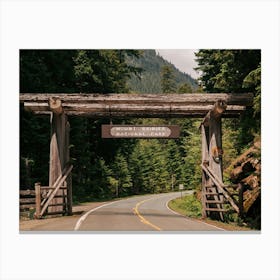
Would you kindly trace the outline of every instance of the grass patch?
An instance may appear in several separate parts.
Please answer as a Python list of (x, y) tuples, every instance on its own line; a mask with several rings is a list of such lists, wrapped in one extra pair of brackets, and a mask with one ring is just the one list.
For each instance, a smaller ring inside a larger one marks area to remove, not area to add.
[(202, 218), (202, 206), (200, 200), (198, 200), (195, 194), (191, 194), (191, 195), (184, 196), (182, 199), (180, 198), (175, 199), (170, 201), (168, 205), (171, 209), (185, 216), (198, 219), (202, 221), (230, 231), (244, 231), (255, 230), (247, 226), (243, 226), (239, 225), (239, 222), (229, 222), (231, 221), (224, 222), (213, 220), (209, 218)]
[(168, 205), (171, 209), (183, 215), (190, 217), (196, 218), (200, 218), (201, 216), (202, 207), (200, 201), (198, 200), (197, 199), (194, 194), (192, 194), (190, 195), (185, 196), (182, 198), (178, 198), (170, 201)]

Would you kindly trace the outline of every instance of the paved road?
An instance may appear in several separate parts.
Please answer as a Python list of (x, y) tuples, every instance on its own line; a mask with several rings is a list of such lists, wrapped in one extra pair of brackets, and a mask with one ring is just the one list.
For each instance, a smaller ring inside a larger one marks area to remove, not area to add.
[(172, 211), (167, 205), (168, 201), (182, 195), (180, 193), (173, 193), (152, 195), (138, 196), (122, 200), (111, 202), (92, 209), (83, 215), (76, 224), (75, 230), (84, 231), (164, 231), (220, 231), (221, 229), (205, 223), (184, 217)]

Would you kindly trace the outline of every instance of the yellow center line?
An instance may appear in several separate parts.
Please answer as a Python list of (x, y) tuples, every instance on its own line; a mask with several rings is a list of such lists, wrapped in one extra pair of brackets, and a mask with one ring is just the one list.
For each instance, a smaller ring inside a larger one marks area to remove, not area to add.
[(148, 199), (138, 202), (133, 210), (134, 210), (134, 213), (139, 217), (140, 221), (144, 223), (145, 224), (146, 224), (159, 231), (163, 230), (159, 227), (150, 222), (146, 219), (140, 214), (138, 209), (140, 208), (138, 207), (147, 201), (151, 200), (152, 199), (154, 198), (149, 198), (151, 199)]

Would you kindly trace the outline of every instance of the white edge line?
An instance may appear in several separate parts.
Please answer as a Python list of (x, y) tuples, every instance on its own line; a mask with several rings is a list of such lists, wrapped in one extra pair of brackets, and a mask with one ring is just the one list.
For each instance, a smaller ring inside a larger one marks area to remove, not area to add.
[[(87, 212), (82, 216), (80, 217), (75, 226), (74, 230), (77, 231), (80, 227), (81, 225), (88, 216), (88, 215), (97, 210), (101, 208), (118, 202), (122, 200), (118, 200), (116, 201), (115, 201), (108, 203), (102, 205), (92, 209)], [(183, 217), (187, 219), (191, 219), (190, 218), (172, 210), (168, 205), (169, 202), (175, 198), (171, 198), (173, 199), (168, 200), (165, 205), (167, 209), (168, 209), (175, 214), (176, 214)], [(223, 231), (227, 231), (225, 229), (206, 223), (202, 221), (196, 220), (196, 222), (202, 223), (207, 225), (218, 229)], [(147, 199), (149, 200), (153, 199), (152, 197), (151, 199)]]
[[(176, 212), (169, 207), (168, 204), (170, 201), (174, 199), (173, 197), (172, 199), (168, 200), (165, 205), (169, 210), (175, 214), (176, 214), (183, 217), (187, 219), (191, 219), (190, 218), (177, 212)], [(225, 229), (221, 228), (218, 227), (207, 223), (202, 221), (198, 220), (195, 219), (196, 222), (202, 223), (207, 225), (218, 229), (223, 231), (227, 231)]]
[[(76, 224), (74, 229), (75, 231), (79, 230), (79, 229), (81, 225), (88, 216), (88, 215), (97, 210), (103, 207), (105, 207), (112, 204), (122, 201), (124, 200), (118, 200), (116, 201), (115, 201), (108, 203), (102, 205), (92, 209), (87, 212), (82, 216), (79, 219)], [(151, 198), (147, 200), (150, 200), (156, 198), (154, 197)], [(132, 208), (133, 211), (136, 208)], [(128, 197), (127, 199), (129, 199)]]
[(77, 231), (80, 227), (81, 225), (88, 216), (88, 215), (97, 210), (101, 208), (112, 204), (120, 201), (121, 200), (116, 200), (118, 201), (115, 201), (108, 203), (102, 205), (92, 209), (85, 213), (84, 215), (80, 217), (75, 226), (74, 230)]

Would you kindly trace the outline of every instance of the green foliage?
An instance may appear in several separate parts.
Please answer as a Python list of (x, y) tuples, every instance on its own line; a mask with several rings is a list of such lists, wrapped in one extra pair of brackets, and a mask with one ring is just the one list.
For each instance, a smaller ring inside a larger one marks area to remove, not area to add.
[(131, 192), (132, 182), (131, 176), (128, 167), (127, 161), (123, 155), (119, 153), (117, 153), (117, 154), (114, 161), (113, 168), (113, 175), (115, 179), (118, 183), (118, 194), (120, 194), (123, 196), (129, 195), (133, 192)]
[(132, 56), (139, 57), (140, 53), (141, 52), (129, 50), (79, 50), (73, 59), (75, 64), (74, 71), (77, 85), (81, 92), (110, 93), (117, 92), (115, 93), (123, 92), (127, 92), (128, 90), (126, 83), (127, 79), (131, 76), (132, 72), (137, 75), (141, 72), (139, 68), (128, 65), (125, 61), (125, 56)]
[(51, 93), (62, 92), (67, 93), (74, 92), (76, 88), (75, 84), (74, 69), (74, 63), (73, 58), (77, 51), (67, 50), (20, 50), (20, 93), (37, 93), (41, 92), (44, 93), (48, 92)]
[(20, 131), (21, 129), (20, 138), (20, 186), (25, 189), (30, 188), (34, 186), (35, 182), (40, 182), (45, 185), (48, 180), (49, 164), (48, 166), (49, 158), (49, 137), (50, 133), (49, 120), (46, 116), (34, 116), (33, 114), (24, 111), (23, 106), (20, 106), (20, 111), (21, 115), (20, 122)]
[(139, 140), (130, 158), (130, 169), (132, 174), (133, 182), (133, 186), (136, 193), (145, 193), (149, 192), (154, 193), (163, 192), (167, 190), (167, 183), (169, 179), (169, 174), (166, 169), (167, 169), (167, 155), (157, 139), (150, 140), (146, 140), (142, 139), (144, 140)]
[(161, 68), (161, 84), (162, 92), (165, 93), (170, 93), (175, 91), (176, 90), (175, 77), (174, 75), (171, 67), (166, 65)]
[(201, 137), (199, 129), (200, 121), (198, 120), (186, 120), (183, 125), (181, 125), (182, 129), (182, 133), (184, 136), (181, 141), (181, 147), (184, 151), (183, 158), (184, 162), (182, 166), (185, 182), (187, 189), (200, 188), (201, 182), (201, 170), (200, 166), (201, 162)]
[(248, 89), (253, 92), (255, 92), (254, 103), (253, 110), (254, 108), (254, 116), (260, 119), (261, 107), (261, 65), (259, 64), (257, 68), (253, 70), (244, 78), (242, 87)]
[(178, 93), (192, 93), (193, 91), (192, 87), (188, 83), (185, 83), (181, 84), (177, 90)]
[(199, 80), (206, 91), (207, 92), (220, 92), (239, 93), (248, 91), (248, 88), (244, 88), (242, 87), (244, 79), (250, 72), (258, 67), (261, 58), (259, 50), (199, 50), (196, 54), (197, 59), (196, 60), (198, 64), (197, 70), (201, 71), (202, 74)]
[(202, 207), (200, 202), (193, 193), (192, 195), (187, 195), (182, 198), (178, 198), (169, 202), (169, 207), (174, 210), (179, 212), (180, 213), (189, 217), (193, 217), (196, 218), (201, 217), (201, 215)]

